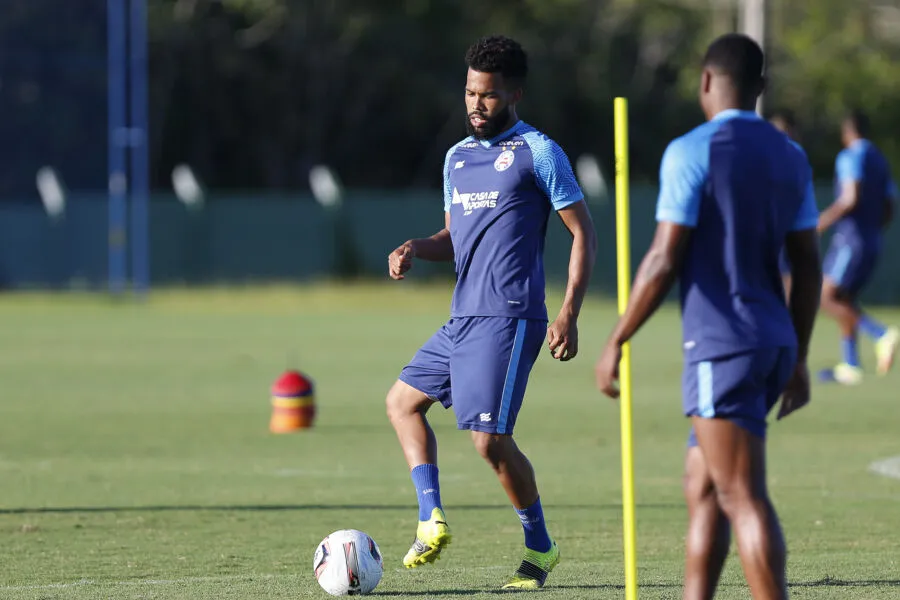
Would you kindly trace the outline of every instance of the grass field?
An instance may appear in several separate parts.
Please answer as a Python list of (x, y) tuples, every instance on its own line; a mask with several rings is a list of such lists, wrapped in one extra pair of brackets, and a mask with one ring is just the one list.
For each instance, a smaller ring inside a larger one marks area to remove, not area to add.
[[(456, 538), (442, 562), (410, 573), (399, 568), (416, 526), (415, 493), (382, 406), (384, 394), (411, 353), (446, 319), (450, 288), (403, 284), (396, 285), (155, 293), (146, 304), (118, 304), (93, 296), (11, 295), (0, 297), (0, 566), (0, 599), (274, 599), (326, 597), (313, 578), (311, 564), (316, 543), (334, 529), (357, 527), (375, 537), (385, 555), (386, 570), (377, 592), (384, 596), (454, 599), (490, 595), (518, 564), (522, 529), (493, 475), (455, 426), (452, 413), (438, 410), (431, 415), (441, 447), (442, 494)], [(900, 599), (900, 481), (869, 472), (872, 462), (900, 455), (900, 372), (853, 389), (815, 387), (813, 405), (770, 429), (770, 482), (787, 533), (793, 597), (816, 599)], [(535, 465), (549, 524), (564, 558), (538, 598), (623, 598), (618, 408), (593, 390), (592, 366), (614, 317), (613, 304), (590, 301), (581, 317), (581, 356), (568, 364), (555, 363), (545, 353), (537, 363), (517, 430), (518, 441)], [(634, 344), (636, 466), (640, 596), (649, 599), (680, 598), (685, 512), (679, 486), (687, 423), (680, 415), (680, 353), (678, 316), (671, 306), (641, 333)], [(268, 433), (269, 385), (286, 366), (297, 366), (316, 379), (320, 414), (313, 431), (279, 436)], [(817, 331), (814, 366), (827, 365), (837, 355), (836, 330), (823, 320)], [(749, 598), (735, 555), (728, 562), (720, 598)], [(881, 317), (900, 323), (899, 312), (875, 311)], [(871, 345), (865, 344), (865, 360), (871, 365)]]

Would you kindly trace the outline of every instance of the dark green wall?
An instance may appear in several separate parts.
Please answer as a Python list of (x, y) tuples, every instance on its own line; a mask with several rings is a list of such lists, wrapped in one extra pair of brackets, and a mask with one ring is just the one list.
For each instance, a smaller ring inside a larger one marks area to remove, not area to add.
[[(307, 195), (282, 196), (254, 193), (237, 196), (214, 196), (202, 211), (191, 213), (172, 196), (156, 195), (151, 202), (151, 270), (153, 285), (265, 281), (305, 281), (344, 275), (372, 277), (385, 277), (387, 254), (408, 237), (428, 236), (443, 225), (441, 198), (433, 191), (409, 192), (371, 191), (349, 193), (341, 214), (332, 216)], [(52, 224), (39, 205), (0, 205), (0, 285), (7, 288), (84, 286), (102, 289), (107, 273), (107, 207), (103, 195), (78, 195), (70, 199), (65, 221)], [(591, 206), (599, 240), (599, 251), (593, 281), (594, 290), (615, 294), (615, 210), (609, 201)], [(900, 226), (889, 231), (884, 258), (866, 294), (866, 301), (900, 304)], [(631, 192), (632, 246), (632, 269), (636, 267), (653, 234), (656, 187), (635, 185)], [(551, 217), (545, 256), (548, 279), (560, 285), (565, 279), (569, 249), (568, 236), (558, 219)], [(415, 268), (415, 277), (453, 276), (451, 266), (420, 263)], [(819, 193), (820, 202), (830, 199), (830, 188), (824, 186)]]

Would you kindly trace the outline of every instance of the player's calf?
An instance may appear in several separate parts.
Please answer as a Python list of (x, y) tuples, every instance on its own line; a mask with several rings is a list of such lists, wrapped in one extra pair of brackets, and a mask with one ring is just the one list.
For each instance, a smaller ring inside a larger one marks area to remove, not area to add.
[(689, 524), (686, 539), (686, 562), (685, 567), (684, 600), (708, 600), (713, 598), (730, 547), (730, 524), (718, 504), (716, 491), (699, 447), (693, 446), (688, 449), (686, 460), (683, 486), (689, 514)]

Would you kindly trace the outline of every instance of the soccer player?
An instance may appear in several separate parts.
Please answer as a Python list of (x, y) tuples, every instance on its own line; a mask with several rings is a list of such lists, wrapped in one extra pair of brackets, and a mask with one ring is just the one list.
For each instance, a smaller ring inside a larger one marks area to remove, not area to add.
[(863, 375), (857, 347), (857, 332), (861, 331), (874, 340), (878, 374), (884, 375), (891, 369), (900, 340), (900, 331), (894, 327), (887, 327), (863, 312), (856, 299), (870, 278), (879, 259), (882, 243), (882, 229), (891, 221), (896, 188), (891, 177), (888, 163), (872, 142), (868, 140), (869, 124), (866, 114), (852, 110), (844, 119), (842, 125), (842, 142), (845, 147), (838, 155), (836, 161), (836, 200), (820, 217), (818, 227), (820, 234), (834, 226), (834, 232), (823, 266), (825, 276), (821, 299), (822, 310), (838, 322), (841, 334), (843, 360), (836, 367), (820, 372), (820, 379), (854, 386), (862, 381)]
[(796, 126), (796, 120), (793, 111), (784, 109), (776, 111), (770, 116), (769, 121), (774, 127), (786, 135), (791, 139), (795, 141), (799, 141)]
[[(475, 448), (494, 470), (523, 525), (525, 541), (524, 559), (504, 589), (534, 589), (542, 587), (549, 573), (559, 561), (559, 549), (548, 533), (532, 466), (512, 437), (530, 372), (546, 337), (553, 359), (570, 360), (578, 353), (577, 321), (593, 265), (596, 246), (593, 224), (567, 156), (555, 142), (516, 116), (527, 73), (527, 55), (516, 41), (500, 36), (482, 38), (467, 50), (465, 96), (468, 136), (447, 152), (443, 171), (445, 227), (429, 238), (408, 240), (389, 255), (389, 275), (402, 280), (414, 260), (455, 261), (457, 280), (453, 295), (449, 320), (425, 343), (402, 370), (386, 399), (388, 414), (406, 458), (419, 501), (419, 520), (415, 541), (402, 562), (408, 569), (435, 561), (452, 538), (439, 495), (436, 437), (425, 416), (435, 402), (454, 410), (459, 430), (470, 430)], [(555, 210), (572, 236), (568, 283), (559, 314), (548, 328), (542, 255), (550, 210)]]
[[(789, 137), (793, 141), (798, 142), (796, 123), (793, 112), (785, 109), (774, 112), (769, 118), (769, 122), (777, 129)], [(785, 291), (785, 297), (789, 299), (791, 284), (790, 265), (787, 259), (785, 249), (779, 254), (779, 266)]]
[[(670, 143), (661, 162), (656, 234), (635, 278), (631, 299), (596, 365), (597, 386), (606, 394), (616, 398), (621, 348), (655, 312), (676, 279), (680, 279), (685, 367), (683, 374), (683, 410), (693, 423), (686, 455), (684, 490), (690, 515), (686, 541), (685, 600), (712, 599), (729, 547), (733, 528), (743, 569), (754, 600), (786, 600), (785, 545), (779, 522), (767, 491), (765, 450), (766, 416), (783, 394), (779, 419), (807, 404), (810, 398), (807, 353), (818, 306), (821, 278), (816, 231), (817, 213), (808, 160), (802, 150), (753, 111), (764, 84), (764, 55), (757, 43), (745, 35), (729, 34), (715, 40), (704, 55), (699, 101), (709, 121)], [(790, 308), (785, 304), (777, 256), (785, 245), (793, 269)]]

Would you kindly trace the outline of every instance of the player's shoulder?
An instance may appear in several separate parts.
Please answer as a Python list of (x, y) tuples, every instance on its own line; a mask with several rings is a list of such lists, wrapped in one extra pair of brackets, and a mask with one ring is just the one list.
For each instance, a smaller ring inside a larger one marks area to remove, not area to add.
[(478, 146), (478, 143), (473, 136), (468, 136), (455, 144), (448, 149), (445, 155), (445, 164), (449, 162), (454, 154), (461, 149), (474, 148)]
[(662, 162), (664, 167), (676, 167), (690, 163), (704, 163), (708, 161), (709, 146), (713, 135), (718, 128), (718, 122), (708, 121), (696, 127), (684, 134), (672, 140), (667, 146), (664, 152)]
[(521, 120), (515, 131), (515, 135), (523, 139), (533, 154), (543, 156), (549, 156), (557, 153), (562, 152), (560, 145), (547, 134), (533, 126)]
[(801, 144), (791, 139), (785, 135), (787, 142), (788, 154), (800, 165), (809, 168), (809, 162), (807, 153)]

